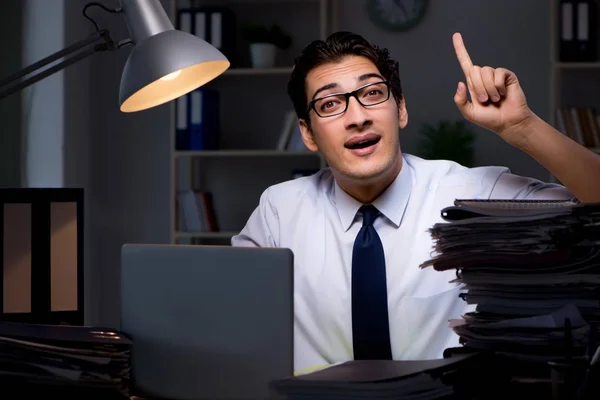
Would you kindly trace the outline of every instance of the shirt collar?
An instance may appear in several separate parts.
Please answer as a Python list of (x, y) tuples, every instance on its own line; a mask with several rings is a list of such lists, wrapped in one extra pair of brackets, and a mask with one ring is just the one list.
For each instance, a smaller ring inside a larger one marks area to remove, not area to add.
[[(412, 173), (407, 162), (403, 159), (403, 165), (400, 172), (396, 178), (386, 190), (376, 199), (372, 203), (385, 217), (397, 227), (399, 227), (410, 196), (412, 185)], [(353, 223), (359, 209), (363, 204), (346, 193), (338, 184), (334, 178), (333, 197), (333, 201), (336, 207), (343, 228), (346, 232)]]

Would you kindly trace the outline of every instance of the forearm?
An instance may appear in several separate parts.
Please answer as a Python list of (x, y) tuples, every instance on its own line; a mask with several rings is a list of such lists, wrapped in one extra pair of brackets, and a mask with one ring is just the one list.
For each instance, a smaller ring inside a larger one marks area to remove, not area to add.
[(583, 203), (600, 202), (600, 156), (570, 139), (552, 127), (536, 115), (532, 115), (528, 121), (517, 128), (518, 132), (512, 132), (511, 136), (517, 138), (512, 144), (519, 148), (538, 162), (557, 178)]

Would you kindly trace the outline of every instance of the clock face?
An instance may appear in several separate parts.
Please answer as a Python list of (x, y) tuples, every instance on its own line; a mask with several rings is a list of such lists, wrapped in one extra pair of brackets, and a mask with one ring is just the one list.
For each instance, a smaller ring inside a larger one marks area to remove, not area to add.
[(392, 31), (405, 31), (413, 27), (420, 22), (424, 15), (427, 7), (428, 0), (367, 0), (367, 11), (372, 21), (381, 28)]

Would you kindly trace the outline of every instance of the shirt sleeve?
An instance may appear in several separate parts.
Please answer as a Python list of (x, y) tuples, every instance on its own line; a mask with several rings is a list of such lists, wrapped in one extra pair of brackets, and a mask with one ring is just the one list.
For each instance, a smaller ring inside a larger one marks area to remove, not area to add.
[(240, 233), (232, 237), (231, 242), (231, 246), (248, 247), (277, 247), (279, 222), (276, 210), (272, 205), (269, 198), (269, 188), (260, 196), (259, 204), (252, 213), (246, 224)]
[(525, 177), (513, 174), (509, 172), (505, 172), (500, 175), (490, 193), (490, 199), (495, 199), (499, 200), (504, 199), (527, 200), (570, 200), (575, 198), (571, 191), (564, 186), (556, 183), (548, 183), (532, 178)]

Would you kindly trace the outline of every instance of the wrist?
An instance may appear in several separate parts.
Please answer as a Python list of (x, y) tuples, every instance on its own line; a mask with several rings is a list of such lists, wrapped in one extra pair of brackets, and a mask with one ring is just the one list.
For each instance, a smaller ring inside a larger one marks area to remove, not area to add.
[(501, 132), (499, 134), (506, 142), (522, 150), (529, 148), (530, 143), (535, 142), (534, 136), (540, 132), (540, 124), (545, 123), (536, 114), (528, 110), (527, 115), (524, 119)]

